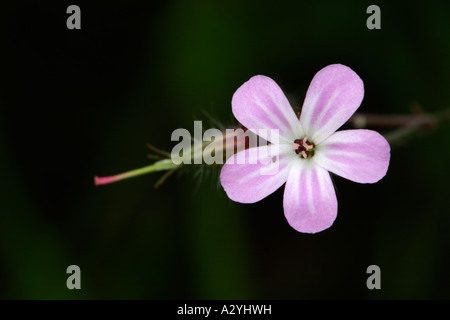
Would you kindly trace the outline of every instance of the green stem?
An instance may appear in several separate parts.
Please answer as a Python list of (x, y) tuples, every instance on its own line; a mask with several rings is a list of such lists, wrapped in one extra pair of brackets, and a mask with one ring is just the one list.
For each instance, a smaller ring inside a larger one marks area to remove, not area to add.
[(111, 183), (130, 178), (142, 175), (153, 172), (170, 170), (175, 168), (179, 166), (179, 165), (173, 163), (171, 159), (165, 159), (156, 162), (148, 166), (123, 173), (117, 175), (104, 177), (95, 177), (95, 185), (102, 185)]

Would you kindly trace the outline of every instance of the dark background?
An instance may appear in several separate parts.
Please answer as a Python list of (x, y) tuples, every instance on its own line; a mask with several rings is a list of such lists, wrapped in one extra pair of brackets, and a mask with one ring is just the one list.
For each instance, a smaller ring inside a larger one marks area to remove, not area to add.
[[(338, 199), (338, 217), (331, 228), (314, 235), (297, 233), (285, 220), (282, 208), (283, 188), (257, 204), (243, 205), (229, 201), (217, 180), (217, 173), (205, 175), (193, 172), (171, 177), (159, 190), (152, 187), (161, 174), (157, 173), (101, 187), (94, 187), (93, 176), (115, 174), (149, 164), (147, 142), (170, 151), (174, 144), (169, 139), (174, 128), (193, 130), (193, 120), (203, 120), (205, 130), (216, 121), (226, 126), (235, 125), (230, 104), (234, 91), (253, 75), (264, 74), (276, 80), (296, 106), (300, 107), (311, 79), (318, 70), (335, 62), (349, 66), (363, 79), (366, 93), (360, 111), (384, 114), (410, 113), (412, 104), (419, 104), (425, 112), (435, 112), (450, 107), (450, 3), (433, 1), (402, 3), (355, 1), (276, 1), (272, 2), (252, 1), (169, 1), (158, 4), (147, 1), (93, 1), (89, 2), (43, 1), (9, 1), (1, 4), (0, 130), (0, 298), (7, 299), (377, 299), (450, 299), (450, 271), (449, 125), (443, 125), (393, 149), (388, 175), (376, 185), (360, 185), (335, 176)], [(81, 30), (66, 29), (66, 8), (72, 3), (81, 7)], [(66, 268), (73, 263), (81, 268), (81, 290), (66, 289)], [(366, 268), (373, 264), (381, 267), (381, 290), (366, 289)], [(368, 30), (366, 8), (373, 3), (381, 6), (381, 30)]]

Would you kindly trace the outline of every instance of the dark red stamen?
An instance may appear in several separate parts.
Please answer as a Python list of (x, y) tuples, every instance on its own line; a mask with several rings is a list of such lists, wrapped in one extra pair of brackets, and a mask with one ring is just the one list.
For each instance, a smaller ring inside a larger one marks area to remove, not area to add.
[(301, 154), (303, 158), (308, 158), (311, 152), (313, 152), (314, 144), (308, 141), (306, 137), (302, 139), (295, 139), (292, 146), (296, 154)]

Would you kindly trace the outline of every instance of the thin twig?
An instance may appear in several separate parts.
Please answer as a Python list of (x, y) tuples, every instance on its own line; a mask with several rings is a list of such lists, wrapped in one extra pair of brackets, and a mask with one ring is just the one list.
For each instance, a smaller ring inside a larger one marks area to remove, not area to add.
[(165, 158), (171, 158), (171, 154), (170, 153), (160, 149), (154, 146), (149, 143), (146, 143), (147, 148), (148, 148), (156, 153), (161, 155)]
[(157, 180), (157, 181), (154, 185), (154, 189), (156, 189), (160, 187), (175, 171), (177, 171), (178, 168), (175, 168), (167, 172)]
[(349, 121), (355, 128), (378, 127), (397, 127), (414, 126), (418, 126), (416, 125), (427, 127), (436, 125), (439, 121), (439, 117), (433, 114), (422, 114), (400, 115), (385, 115), (373, 114), (361, 113), (357, 113), (351, 117)]
[(450, 108), (437, 113), (431, 114), (425, 114), (419, 111), (409, 115), (384, 115), (372, 114), (356, 113), (349, 121), (355, 128), (378, 127), (398, 128), (385, 134), (384, 135), (391, 145), (391, 147), (399, 145), (405, 142), (420, 132), (425, 130), (429, 131), (437, 128), (438, 125), (450, 120)]

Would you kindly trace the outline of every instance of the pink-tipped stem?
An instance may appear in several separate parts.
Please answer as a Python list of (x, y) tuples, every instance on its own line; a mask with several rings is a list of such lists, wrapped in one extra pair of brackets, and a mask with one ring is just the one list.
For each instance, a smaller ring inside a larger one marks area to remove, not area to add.
[(114, 175), (116, 176), (101, 177), (95, 176), (94, 180), (96, 186), (100, 185), (109, 184), (124, 179), (123, 175)]
[(154, 163), (154, 164), (138, 169), (137, 169), (120, 174), (112, 176), (102, 177), (95, 176), (94, 180), (95, 186), (108, 184), (126, 179), (137, 176), (145, 174), (152, 172), (160, 171), (171, 170), (179, 166), (175, 164), (169, 159), (165, 159)]

